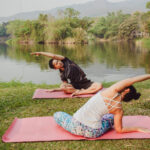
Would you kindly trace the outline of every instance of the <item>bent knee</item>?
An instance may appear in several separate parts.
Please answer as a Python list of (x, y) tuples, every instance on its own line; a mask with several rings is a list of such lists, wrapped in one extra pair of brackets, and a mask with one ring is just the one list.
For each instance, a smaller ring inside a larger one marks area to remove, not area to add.
[(72, 91), (68, 89), (64, 89), (64, 93), (69, 94), (74, 93)]
[(54, 113), (53, 118), (54, 116), (54, 120), (55, 120), (57, 124), (61, 125), (65, 120), (67, 118), (71, 116), (65, 112), (63, 112), (59, 111), (59, 112)]
[(73, 94), (71, 93), (75, 92), (76, 89), (72, 88), (73, 87), (69, 87), (64, 89), (64, 93), (69, 94)]
[(57, 120), (61, 117), (63, 112), (55, 112), (53, 116), (56, 122), (57, 122)]
[(101, 83), (94, 83), (94, 88), (95, 92), (96, 92), (102, 89), (103, 87)]

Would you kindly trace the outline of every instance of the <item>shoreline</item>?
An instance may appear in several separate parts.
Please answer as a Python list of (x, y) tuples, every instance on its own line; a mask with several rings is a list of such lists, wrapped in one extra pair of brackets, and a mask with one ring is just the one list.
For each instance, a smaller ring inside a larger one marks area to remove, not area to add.
[[(66, 39), (59, 41), (48, 41), (48, 40), (44, 42), (40, 42), (38, 43), (32, 40), (20, 40), (12, 39), (9, 37), (0, 37), (0, 44), (8, 44), (12, 45), (16, 44), (23, 45), (33, 45), (37, 44), (46, 45), (76, 45), (81, 44), (86, 45), (90, 43), (91, 41), (102, 42), (102, 43), (109, 42), (114, 42), (118, 43), (123, 42), (127, 42), (127, 40), (123, 39), (117, 39), (117, 37), (113, 37), (108, 39), (102, 38), (96, 38), (93, 40), (88, 40), (80, 41), (80, 42), (70, 38), (71, 39)], [(134, 42), (138, 45), (140, 44), (144, 44), (146, 45), (150, 44), (150, 38), (143, 38), (139, 39), (129, 40), (129, 42), (132, 41), (130, 42)], [(148, 44), (147, 43), (148, 41)]]

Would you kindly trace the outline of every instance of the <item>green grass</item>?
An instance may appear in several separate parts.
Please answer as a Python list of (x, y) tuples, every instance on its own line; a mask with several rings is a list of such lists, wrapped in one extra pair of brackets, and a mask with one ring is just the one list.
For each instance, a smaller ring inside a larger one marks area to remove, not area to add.
[[(47, 100), (48, 99), (38, 100), (32, 100), (33, 91), (37, 88), (49, 88), (58, 87), (58, 85), (53, 85), (55, 86), (43, 84), (38, 85), (31, 83), (23, 83), (16, 81), (12, 81), (7, 83), (0, 82), (0, 135), (1, 137), (8, 128), (11, 123), (15, 117), (21, 118), (25, 117), (44, 116), (52, 116), (54, 112), (59, 111), (64, 111), (70, 114), (72, 114), (89, 99), (86, 98), (59, 99)], [(4, 143), (0, 140), (0, 150), (146, 150), (150, 149), (150, 140), (148, 139), (142, 140), (110, 140), (88, 141), (68, 141), (48, 142), (44, 142), (22, 143)], [(123, 103), (123, 107), (124, 109), (125, 115), (146, 115), (150, 116), (150, 81), (144, 81), (146, 82), (139, 83), (135, 85), (142, 94), (140, 100), (127, 103)], [(113, 83), (104, 83), (104, 86), (107, 87)]]

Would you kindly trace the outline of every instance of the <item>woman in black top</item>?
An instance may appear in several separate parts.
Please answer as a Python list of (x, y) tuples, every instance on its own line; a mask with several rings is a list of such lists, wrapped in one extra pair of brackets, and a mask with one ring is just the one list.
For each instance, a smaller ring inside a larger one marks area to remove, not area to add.
[(49, 90), (47, 91), (55, 91), (62, 90), (66, 93), (72, 93), (72, 96), (76, 95), (89, 94), (95, 93), (101, 89), (102, 89), (102, 85), (101, 83), (93, 82), (90, 80), (86, 78), (86, 74), (83, 71), (77, 64), (70, 60), (66, 57), (60, 55), (56, 55), (51, 53), (43, 52), (35, 52), (30, 54), (38, 56), (41, 55), (53, 58), (49, 61), (49, 67), (53, 69), (59, 69), (60, 73), (60, 76), (63, 83), (60, 86), (60, 88)]

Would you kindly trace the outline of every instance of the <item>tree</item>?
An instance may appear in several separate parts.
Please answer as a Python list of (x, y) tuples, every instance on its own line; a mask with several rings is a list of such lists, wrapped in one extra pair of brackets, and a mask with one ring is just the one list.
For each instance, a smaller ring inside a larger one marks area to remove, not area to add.
[(94, 22), (91, 18), (87, 17), (83, 17), (81, 20), (80, 18), (79, 25), (83, 30), (88, 31), (91, 26)]
[(107, 30), (105, 17), (100, 17), (93, 27), (90, 29), (90, 32), (95, 35), (95, 36), (100, 38), (104, 38), (104, 36), (106, 32), (106, 30)]
[(6, 29), (6, 25), (8, 24), (4, 23), (0, 25), (0, 37), (7, 36)]
[(47, 31), (51, 33), (51, 35), (52, 39), (56, 41), (61, 40), (62, 40), (68, 37), (72, 37), (72, 29), (69, 23), (64, 19), (59, 19), (57, 20), (51, 24), (49, 28), (50, 30), (51, 31)]
[(90, 32), (94, 34), (96, 37), (103, 38), (108, 38), (117, 36), (118, 34), (119, 27), (122, 22), (130, 16), (127, 14), (123, 14), (122, 11), (117, 11), (119, 12), (114, 13), (116, 12), (107, 13), (109, 14), (105, 17), (100, 17), (98, 20), (90, 30)]
[(32, 38), (33, 38), (35, 42), (40, 43), (44, 43), (45, 41), (45, 34), (44, 29), (45, 31), (45, 26), (43, 24), (36, 20), (37, 21), (32, 22)]
[(146, 7), (148, 9), (150, 9), (150, 2), (147, 2)]
[(64, 12), (64, 16), (67, 18), (75, 18), (79, 16), (80, 12), (75, 10), (76, 9), (70, 8), (66, 8)]
[(40, 14), (38, 18), (39, 22), (44, 23), (48, 21), (48, 15), (46, 14)]
[(119, 28), (119, 32), (118, 34), (120, 39), (132, 40), (133, 39), (139, 36), (136, 34), (139, 33), (139, 25), (137, 21), (137, 17), (133, 15), (134, 16), (132, 16), (124, 21), (120, 26)]
[(75, 42), (78, 43), (83, 43), (87, 41), (87, 34), (85, 30), (82, 29), (84, 28), (76, 28), (75, 30), (74, 28), (73, 35), (74, 39), (75, 37)]

